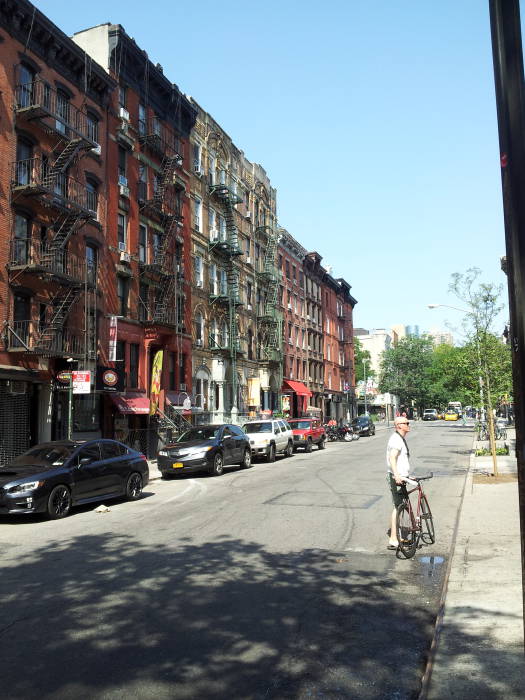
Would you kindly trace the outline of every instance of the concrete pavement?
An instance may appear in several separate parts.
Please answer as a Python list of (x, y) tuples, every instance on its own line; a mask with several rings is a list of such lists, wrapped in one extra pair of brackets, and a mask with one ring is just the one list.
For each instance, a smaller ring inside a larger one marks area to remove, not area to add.
[(521, 560), (518, 488), (515, 452), (515, 434), (513, 428), (509, 431), (510, 457), (498, 457), (499, 479), (488, 476), (492, 470), (492, 458), (476, 457), (473, 450), (460, 513), (457, 534), (449, 571), (448, 585), (444, 592), (442, 615), (437, 624), (435, 646), (424, 681), (421, 699), (440, 700), (444, 698), (522, 700), (525, 696), (525, 678)]

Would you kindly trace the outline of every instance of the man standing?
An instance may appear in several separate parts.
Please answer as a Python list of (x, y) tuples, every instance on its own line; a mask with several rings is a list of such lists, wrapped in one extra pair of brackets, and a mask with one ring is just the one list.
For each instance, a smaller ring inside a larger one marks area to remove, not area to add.
[(391, 518), (390, 536), (389, 540), (388, 549), (397, 549), (398, 545), (396, 527), (397, 507), (403, 502), (402, 487), (405, 478), (409, 476), (410, 471), (409, 458), (409, 451), (405, 437), (410, 430), (410, 426), (407, 417), (402, 415), (395, 418), (394, 423), (395, 432), (390, 437), (387, 446), (386, 454), (387, 468), (387, 477), (392, 495), (393, 507)]

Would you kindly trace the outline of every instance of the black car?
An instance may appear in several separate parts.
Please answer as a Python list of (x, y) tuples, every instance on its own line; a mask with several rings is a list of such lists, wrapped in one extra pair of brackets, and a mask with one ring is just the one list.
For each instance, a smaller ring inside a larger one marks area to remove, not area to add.
[(357, 417), (352, 420), (352, 427), (357, 434), (361, 435), (375, 435), (375, 426), (373, 420), (368, 416), (361, 415)]
[(158, 467), (164, 477), (172, 476), (184, 472), (206, 471), (215, 476), (222, 475), (225, 466), (232, 465), (239, 465), (248, 469), (251, 465), (251, 448), (248, 436), (237, 426), (229, 424), (205, 424), (189, 429), (180, 436), (175, 443), (167, 445), (158, 453)]
[(149, 472), (148, 463), (144, 455), (115, 440), (98, 439), (90, 441), (57, 441), (39, 444), (0, 468), (0, 514), (17, 514), (46, 513), (51, 520), (66, 517), (73, 506), (110, 498), (125, 497), (130, 500), (136, 500), (141, 496), (143, 487), (149, 482)]

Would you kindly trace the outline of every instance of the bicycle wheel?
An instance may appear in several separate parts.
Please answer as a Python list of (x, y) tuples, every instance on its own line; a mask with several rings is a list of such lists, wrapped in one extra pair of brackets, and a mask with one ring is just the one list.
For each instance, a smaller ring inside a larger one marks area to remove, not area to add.
[(399, 549), (407, 559), (413, 557), (416, 551), (418, 542), (418, 532), (412, 511), (407, 501), (397, 507), (397, 515), (396, 524), (397, 536), (399, 544)]
[(424, 494), (421, 499), (421, 539), (426, 544), (435, 544), (435, 533), (433, 521), (433, 518), (428, 501)]

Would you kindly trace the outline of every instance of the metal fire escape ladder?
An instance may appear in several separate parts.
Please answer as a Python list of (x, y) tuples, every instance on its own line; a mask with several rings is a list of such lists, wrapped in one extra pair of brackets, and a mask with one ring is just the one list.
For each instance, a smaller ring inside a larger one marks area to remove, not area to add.
[(58, 335), (63, 329), (66, 320), (73, 305), (79, 297), (82, 291), (82, 285), (76, 285), (58, 291), (52, 300), (53, 311), (53, 315), (50, 321), (44, 328), (40, 334), (33, 349), (40, 352), (48, 350), (51, 350)]
[(278, 310), (278, 296), (280, 277), (280, 273), (276, 264), (276, 254), (279, 238), (279, 234), (275, 229), (268, 227), (259, 227), (257, 231), (266, 233), (268, 237), (264, 260), (263, 269), (259, 276), (267, 282), (267, 295), (264, 310), (264, 314), (261, 320), (264, 330), (265, 346), (264, 344), (263, 351), (268, 359), (278, 360), (281, 348), (282, 326), (282, 320), (281, 315)]
[(173, 183), (173, 179), (175, 170), (181, 163), (181, 158), (179, 154), (175, 154), (173, 155), (165, 155), (161, 164), (161, 172), (158, 179), (158, 184), (153, 199), (156, 204), (161, 205), (164, 200), (167, 186)]
[(49, 254), (52, 254), (57, 251), (62, 251), (71, 237), (84, 223), (89, 216), (79, 210), (75, 211), (71, 211), (58, 217), (53, 224), (54, 235), (48, 246)]
[[(48, 189), (52, 190), (59, 175), (65, 173), (68, 168), (81, 150), (85, 150), (87, 143), (89, 148), (92, 146), (82, 138), (77, 138), (66, 141), (61, 140), (54, 148), (50, 155), (49, 161), (53, 161), (48, 164), (42, 181), (44, 186)], [(65, 146), (61, 146), (65, 143)]]

